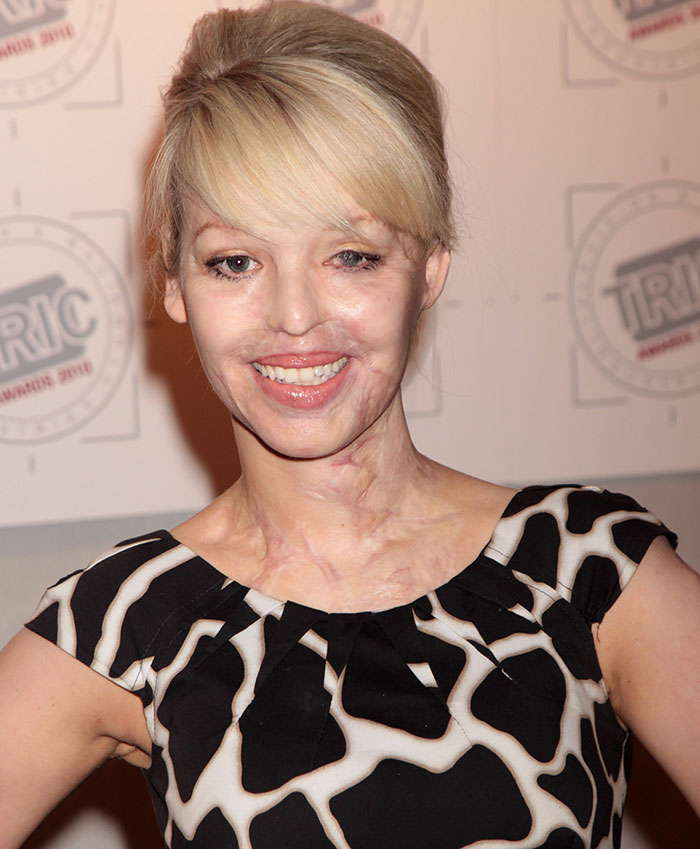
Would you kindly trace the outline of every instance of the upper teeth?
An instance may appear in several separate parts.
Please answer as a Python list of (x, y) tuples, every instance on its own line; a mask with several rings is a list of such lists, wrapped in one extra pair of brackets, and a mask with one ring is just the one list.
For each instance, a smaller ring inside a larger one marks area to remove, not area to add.
[(257, 362), (253, 363), (254, 368), (265, 377), (280, 382), (305, 386), (312, 386), (319, 385), (334, 377), (347, 364), (347, 357), (343, 357), (333, 362), (312, 367), (296, 368), (284, 368), (280, 366), (263, 365)]

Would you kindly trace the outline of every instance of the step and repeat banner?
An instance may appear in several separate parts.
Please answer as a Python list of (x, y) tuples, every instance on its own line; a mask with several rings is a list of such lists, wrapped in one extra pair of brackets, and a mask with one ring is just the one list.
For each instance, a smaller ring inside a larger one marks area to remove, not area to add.
[[(406, 406), (416, 442), (427, 454), (471, 473), (510, 483), (662, 473), (700, 469), (700, 115), (700, 2), (653, 0), (324, 0), (327, 4), (384, 29), (413, 48), (444, 84), (449, 105), (448, 131), (461, 234), (446, 292), (427, 322), (420, 356), (405, 381)], [(201, 0), (0, 0), (0, 464), (0, 521), (6, 525), (197, 509), (236, 476), (229, 422), (205, 384), (185, 328), (170, 324), (149, 288), (139, 214), (144, 175), (160, 129), (159, 91), (167, 82), (194, 18), (218, 4)]]

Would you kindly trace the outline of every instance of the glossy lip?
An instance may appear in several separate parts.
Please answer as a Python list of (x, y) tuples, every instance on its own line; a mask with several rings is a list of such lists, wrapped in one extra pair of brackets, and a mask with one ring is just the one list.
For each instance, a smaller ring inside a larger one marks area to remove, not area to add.
[(252, 361), (261, 365), (276, 366), (287, 368), (298, 368), (320, 366), (328, 363), (332, 363), (348, 355), (337, 352), (323, 352), (297, 353), (282, 353), (259, 358)]
[[(350, 357), (346, 365), (334, 378), (316, 386), (302, 386), (277, 382), (263, 376), (251, 365), (251, 369), (255, 380), (267, 397), (281, 405), (300, 410), (320, 409), (329, 403), (338, 395), (347, 379), (350, 368)], [(283, 367), (299, 367), (324, 364), (335, 360), (318, 359), (318, 356), (328, 357), (328, 354), (314, 355), (292, 355), (292, 360), (285, 355), (269, 357), (254, 361), (264, 365), (279, 365)], [(338, 359), (346, 355), (331, 355)]]

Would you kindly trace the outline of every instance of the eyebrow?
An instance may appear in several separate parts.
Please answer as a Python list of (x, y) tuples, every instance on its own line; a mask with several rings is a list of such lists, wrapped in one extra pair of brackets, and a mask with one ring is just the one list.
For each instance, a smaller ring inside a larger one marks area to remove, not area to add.
[(228, 225), (224, 222), (208, 221), (196, 228), (193, 235), (195, 239), (203, 232), (209, 229), (213, 229), (232, 230), (239, 229)]
[[(208, 221), (197, 227), (193, 234), (193, 239), (197, 238), (204, 232), (209, 229), (218, 229), (245, 233), (254, 235), (248, 231), (246, 231), (222, 221)], [(367, 213), (362, 213), (347, 219), (347, 224), (351, 227), (363, 222), (379, 221), (371, 215)], [(324, 231), (329, 232), (336, 231), (341, 232), (343, 228), (330, 225), (323, 227)]]

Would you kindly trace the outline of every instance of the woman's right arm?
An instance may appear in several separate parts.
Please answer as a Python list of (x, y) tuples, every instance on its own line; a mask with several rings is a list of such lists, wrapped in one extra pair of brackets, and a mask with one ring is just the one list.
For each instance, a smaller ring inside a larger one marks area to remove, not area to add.
[(34, 632), (23, 629), (0, 653), (0, 845), (0, 849), (17, 849), (47, 814), (76, 786), (99, 765), (110, 757), (121, 757), (139, 766), (149, 765), (150, 741), (140, 699), (83, 664)]

